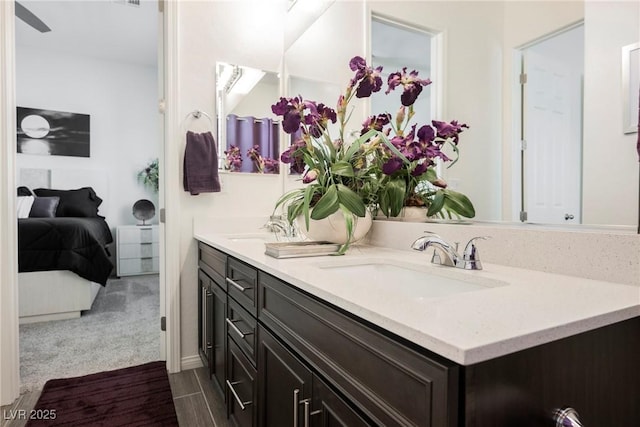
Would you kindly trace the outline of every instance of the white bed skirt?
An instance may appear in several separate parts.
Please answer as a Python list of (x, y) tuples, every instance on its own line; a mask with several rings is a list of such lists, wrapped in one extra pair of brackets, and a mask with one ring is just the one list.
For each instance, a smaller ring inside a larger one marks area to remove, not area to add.
[(90, 309), (96, 297), (101, 285), (84, 279), (70, 271), (46, 271), (40, 272), (18, 273), (19, 287), (19, 320), (20, 324), (46, 321), (67, 319), (80, 317), (81, 311)]

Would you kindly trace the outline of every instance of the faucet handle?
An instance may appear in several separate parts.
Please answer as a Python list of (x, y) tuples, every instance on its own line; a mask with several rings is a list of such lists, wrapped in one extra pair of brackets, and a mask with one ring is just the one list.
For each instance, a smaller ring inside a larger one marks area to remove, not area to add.
[(464, 265), (464, 269), (475, 270), (481, 270), (482, 266), (476, 246), (474, 242), (476, 240), (483, 240), (490, 239), (490, 236), (478, 236), (470, 239), (464, 249), (462, 258)]
[(477, 249), (474, 243), (475, 240), (486, 240), (492, 238), (489, 236), (478, 236), (470, 239), (466, 245), (463, 254), (463, 259), (471, 261), (478, 259)]

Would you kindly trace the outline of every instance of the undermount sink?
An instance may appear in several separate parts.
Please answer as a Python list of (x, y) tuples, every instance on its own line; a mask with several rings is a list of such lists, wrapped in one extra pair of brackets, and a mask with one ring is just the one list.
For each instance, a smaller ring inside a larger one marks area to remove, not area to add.
[(390, 287), (399, 294), (410, 298), (425, 299), (446, 296), (466, 292), (485, 290), (500, 286), (508, 285), (508, 283), (455, 271), (454, 269), (446, 270), (439, 268), (435, 272), (433, 267), (423, 266), (418, 264), (378, 259), (372, 259), (344, 262), (336, 262), (317, 264), (318, 268), (339, 275), (340, 279), (351, 286), (363, 287), (363, 292), (374, 293), (378, 290), (388, 291)]

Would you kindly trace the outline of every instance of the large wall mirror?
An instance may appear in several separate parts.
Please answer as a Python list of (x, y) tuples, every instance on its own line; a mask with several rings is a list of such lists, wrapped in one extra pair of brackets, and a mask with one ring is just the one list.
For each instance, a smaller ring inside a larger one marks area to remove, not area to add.
[[(523, 211), (527, 213), (526, 222), (549, 224), (613, 225), (634, 228), (638, 226), (638, 159), (635, 149), (637, 134), (626, 134), (623, 128), (623, 93), (621, 48), (638, 42), (640, 23), (640, 3), (624, 1), (521, 1), (517, 2), (431, 1), (366, 1), (358, 2), (334, 2), (284, 51), (285, 76), (336, 83), (341, 89), (350, 77), (348, 62), (352, 56), (360, 55), (375, 63), (376, 55), (372, 47), (382, 24), (415, 30), (434, 37), (442, 50), (440, 55), (416, 50), (415, 56), (436, 58), (429, 76), (439, 86), (436, 94), (439, 99), (430, 113), (434, 119), (463, 121), (471, 127), (461, 135), (459, 162), (453, 167), (442, 171), (443, 177), (472, 200), (476, 208), (476, 220), (519, 222)], [(523, 98), (519, 78), (525, 64), (528, 81), (540, 77), (547, 88), (559, 85), (559, 71), (549, 68), (559, 58), (572, 56), (571, 73), (576, 75), (566, 92), (577, 101), (564, 112), (551, 102), (543, 114), (538, 109), (542, 106), (528, 103), (558, 96), (558, 92), (537, 95), (535, 85), (525, 86)], [(574, 211), (557, 204), (566, 199), (567, 191), (574, 196)], [(553, 214), (538, 214), (543, 203), (558, 211)], [(535, 61), (540, 55), (549, 67), (543, 71)], [(565, 147), (561, 142), (577, 137), (577, 145)], [(559, 189), (573, 179), (572, 187), (562, 194)], [(574, 170), (570, 177), (566, 172), (568, 162), (573, 162)], [(564, 125), (565, 119), (575, 123), (569, 131)], [(368, 104), (360, 114), (364, 117), (372, 107)], [(397, 44), (396, 52), (403, 52), (404, 43)], [(534, 142), (535, 137), (541, 139), (543, 146)], [(349, 35), (340, 32), (347, 27)]]
[(280, 93), (280, 80), (277, 73), (230, 63), (218, 62), (216, 65), (217, 121), (219, 148), (220, 168), (232, 172), (275, 174), (279, 173), (280, 133), (279, 123), (272, 114), (270, 106), (277, 101)]

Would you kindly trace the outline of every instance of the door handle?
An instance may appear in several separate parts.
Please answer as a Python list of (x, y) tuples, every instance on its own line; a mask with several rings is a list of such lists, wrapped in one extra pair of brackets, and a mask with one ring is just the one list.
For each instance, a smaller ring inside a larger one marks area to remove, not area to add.
[(299, 398), (300, 390), (298, 389), (294, 389), (293, 394), (293, 427), (298, 427), (298, 410)]

